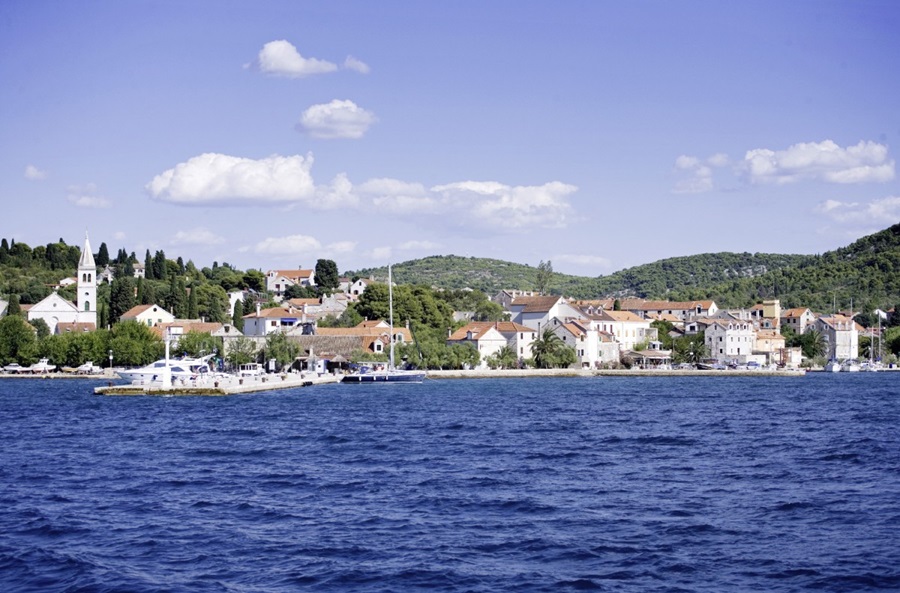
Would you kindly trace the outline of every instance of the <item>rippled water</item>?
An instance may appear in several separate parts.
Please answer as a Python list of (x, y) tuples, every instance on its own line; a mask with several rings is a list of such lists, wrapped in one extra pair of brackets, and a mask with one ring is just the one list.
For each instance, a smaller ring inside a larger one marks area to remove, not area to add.
[(223, 398), (104, 397), (93, 395), (91, 380), (0, 380), (0, 590), (56, 592), (263, 591), (695, 591), (900, 590), (900, 374), (882, 373), (775, 378), (615, 378), (428, 381), (421, 385), (337, 385)]

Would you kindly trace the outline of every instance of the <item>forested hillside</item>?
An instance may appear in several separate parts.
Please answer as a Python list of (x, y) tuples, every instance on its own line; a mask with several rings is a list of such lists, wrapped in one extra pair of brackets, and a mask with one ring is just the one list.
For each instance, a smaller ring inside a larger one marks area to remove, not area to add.
[[(770, 271), (806, 263), (812, 257), (799, 255), (717, 253), (673, 258), (620, 271), (608, 276), (595, 278), (554, 273), (550, 279), (548, 292), (579, 298), (591, 298), (629, 296), (664, 299), (675, 292), (692, 288), (705, 288), (727, 280), (760, 276)], [(498, 260), (450, 255), (429, 257), (400, 263), (393, 266), (394, 281), (399, 284), (421, 284), (449, 289), (471, 288), (492, 295), (502, 289), (537, 290), (539, 269), (535, 267)], [(372, 268), (351, 272), (355, 276), (383, 279), (387, 276), (387, 268)]]

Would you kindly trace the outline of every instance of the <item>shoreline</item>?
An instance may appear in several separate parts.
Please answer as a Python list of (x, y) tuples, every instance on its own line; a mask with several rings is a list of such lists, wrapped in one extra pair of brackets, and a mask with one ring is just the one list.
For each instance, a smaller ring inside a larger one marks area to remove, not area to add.
[(711, 376), (770, 377), (800, 377), (805, 376), (807, 371), (803, 369), (791, 370), (708, 370), (694, 369), (690, 370), (670, 369), (663, 370), (645, 369), (499, 369), (495, 370), (487, 369), (472, 369), (468, 370), (428, 370), (425, 378), (432, 379), (520, 378), (586, 377), (618, 376), (637, 377), (688, 377)]

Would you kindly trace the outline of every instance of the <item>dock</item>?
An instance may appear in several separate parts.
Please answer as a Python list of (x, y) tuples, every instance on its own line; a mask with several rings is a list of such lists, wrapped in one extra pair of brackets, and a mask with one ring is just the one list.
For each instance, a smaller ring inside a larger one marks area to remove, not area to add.
[(93, 392), (100, 395), (149, 395), (172, 396), (221, 396), (300, 388), (341, 382), (341, 376), (328, 374), (320, 375), (313, 373), (287, 373), (245, 377), (229, 375), (216, 376), (201, 384), (189, 381), (173, 381), (172, 387), (162, 387), (160, 383), (137, 384), (116, 384), (111, 381), (105, 386), (96, 387)]

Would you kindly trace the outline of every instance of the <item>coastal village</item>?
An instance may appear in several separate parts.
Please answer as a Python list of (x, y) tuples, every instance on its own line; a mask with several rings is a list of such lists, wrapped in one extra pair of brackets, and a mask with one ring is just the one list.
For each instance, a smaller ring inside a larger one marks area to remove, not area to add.
[[(457, 328), (448, 328), (446, 344), (472, 347), (479, 355), (472, 369), (496, 368), (496, 360), (503, 351), (514, 353), (518, 368), (533, 358), (533, 347), (548, 330), (575, 353), (574, 369), (640, 368), (645, 369), (673, 369), (673, 351), (663, 349), (659, 322), (668, 329), (669, 337), (703, 336), (703, 344), (690, 354), (690, 364), (682, 363), (682, 368), (797, 369), (808, 365), (799, 347), (786, 347), (783, 327), (798, 335), (814, 330), (821, 335), (824, 347), (823, 357), (846, 370), (858, 370), (859, 336), (866, 332), (875, 341), (876, 334), (857, 325), (851, 312), (822, 314), (803, 307), (782, 309), (778, 300), (767, 300), (748, 309), (720, 309), (714, 301), (671, 302), (630, 298), (583, 300), (516, 290), (502, 290), (489, 298), (506, 312), (504, 321), (476, 321), (474, 311), (454, 311)], [(346, 368), (355, 354), (384, 355), (393, 344), (412, 344), (415, 339), (407, 321), (399, 320), (393, 327), (384, 319), (365, 320), (355, 327), (319, 327), (319, 321), (327, 317), (338, 318), (375, 280), (342, 278), (336, 292), (317, 298), (285, 298), (291, 286), (316, 287), (314, 269), (282, 269), (265, 272), (267, 297), (278, 306), (264, 308), (260, 305), (242, 317), (243, 327), (200, 319), (179, 319), (159, 304), (141, 304), (124, 313), (119, 321), (135, 321), (152, 329), (159, 337), (171, 340), (175, 349), (180, 337), (196, 331), (222, 339), (224, 358), (239, 340), (254, 342), (260, 351), (272, 334), (282, 334), (297, 347), (296, 367), (324, 373)], [(38, 303), (21, 306), (29, 322), (42, 319), (52, 334), (93, 331), (97, 326), (97, 288), (100, 283), (113, 281), (110, 268), (98, 270), (86, 235), (76, 275), (59, 284), (75, 284), (79, 302), (64, 300), (56, 290)], [(228, 294), (232, 309), (247, 296), (243, 290)], [(136, 263), (134, 277), (143, 277), (144, 267)], [(0, 300), (0, 316), (6, 313), (7, 303)]]

